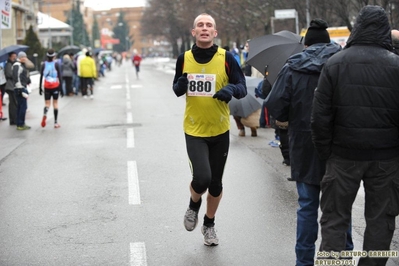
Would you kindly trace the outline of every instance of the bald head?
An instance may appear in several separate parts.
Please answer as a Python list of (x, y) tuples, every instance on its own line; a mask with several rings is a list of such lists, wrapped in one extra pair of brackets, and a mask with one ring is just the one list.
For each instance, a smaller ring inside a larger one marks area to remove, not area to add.
[(394, 48), (399, 49), (399, 30), (392, 30), (391, 33), (392, 43), (393, 47), (396, 47)]

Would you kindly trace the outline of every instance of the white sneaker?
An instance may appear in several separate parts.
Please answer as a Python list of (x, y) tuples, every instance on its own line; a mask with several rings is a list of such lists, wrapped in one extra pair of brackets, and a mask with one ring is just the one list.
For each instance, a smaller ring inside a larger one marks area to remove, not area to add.
[(94, 97), (93, 95), (92, 95), (90, 95), (90, 99), (92, 99), (93, 101)]
[(208, 246), (215, 246), (219, 244), (219, 240), (216, 234), (216, 231), (214, 227), (208, 227), (204, 225), (203, 227), (202, 225), (201, 231), (204, 236), (204, 244)]
[(187, 231), (192, 231), (196, 228), (198, 221), (198, 211), (195, 211), (189, 208), (188, 208), (184, 216), (184, 225)]
[(88, 98), (86, 94), (85, 96), (84, 94), (83, 99), (87, 99)]

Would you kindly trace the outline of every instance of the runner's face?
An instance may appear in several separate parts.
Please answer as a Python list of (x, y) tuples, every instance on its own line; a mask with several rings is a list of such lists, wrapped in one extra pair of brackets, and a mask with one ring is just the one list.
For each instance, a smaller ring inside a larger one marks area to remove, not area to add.
[(194, 27), (192, 30), (192, 36), (195, 37), (197, 46), (201, 48), (208, 48), (212, 46), (213, 44), (213, 40), (217, 35), (217, 31), (215, 28), (215, 23), (212, 17), (210, 16), (205, 15), (201, 15), (196, 19)]

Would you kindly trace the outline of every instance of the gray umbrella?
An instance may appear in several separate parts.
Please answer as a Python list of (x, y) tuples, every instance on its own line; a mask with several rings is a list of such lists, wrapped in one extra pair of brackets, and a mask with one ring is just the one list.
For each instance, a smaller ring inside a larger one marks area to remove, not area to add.
[(268, 66), (268, 80), (272, 85), (276, 79), (278, 74), (288, 58), (292, 55), (300, 52), (304, 49), (304, 45), (301, 43), (302, 37), (289, 31), (281, 31), (274, 34), (266, 35), (249, 40), (249, 54), (247, 59), (247, 63), (255, 68), (263, 74), (266, 66)]
[(229, 103), (230, 110), (230, 114), (234, 116), (247, 117), (254, 112), (261, 108), (263, 100), (259, 98), (256, 98), (254, 91), (259, 82), (263, 80), (262, 78), (246, 77), (247, 95), (243, 98), (238, 100), (233, 97), (231, 101)]
[(81, 50), (80, 47), (73, 45), (69, 45), (67, 46), (66, 46), (62, 48), (58, 51), (57, 57), (60, 58), (62, 55), (67, 54), (73, 53), (74, 54), (78, 53)]

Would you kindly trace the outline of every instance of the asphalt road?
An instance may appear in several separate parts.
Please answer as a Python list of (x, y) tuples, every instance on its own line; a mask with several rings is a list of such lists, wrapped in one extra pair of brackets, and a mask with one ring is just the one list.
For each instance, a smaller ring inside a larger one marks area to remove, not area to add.
[[(267, 145), (274, 137), (273, 129), (258, 129), (258, 137), (251, 137), (247, 129), (247, 137), (239, 137), (232, 118), (231, 145), (224, 177), (224, 195), (215, 221), (221, 245), (214, 247), (205, 247), (199, 228), (192, 232), (184, 231), (183, 216), (188, 204), (190, 175), (182, 127), (182, 121), (185, 104), (184, 98), (176, 98), (171, 89), (174, 61), (147, 58), (143, 62), (139, 80), (135, 76), (134, 69), (129, 61), (107, 73), (95, 86), (94, 100), (84, 100), (81, 96), (65, 97), (60, 100), (59, 129), (53, 128), (52, 108), (49, 112), (48, 124), (44, 129), (40, 125), (44, 102), (34, 85), (28, 101), (27, 123), (33, 129), (19, 132), (6, 121), (0, 122), (0, 266), (29, 265), (128, 265), (132, 266), (185, 265), (227, 266), (234, 265), (295, 265), (294, 254), (297, 199), (295, 183), (286, 180), (291, 168), (281, 165), (282, 159), (279, 149)], [(364, 225), (363, 213), (364, 193), (361, 188), (354, 206), (353, 225), (356, 250), (360, 250)], [(399, 250), (397, 231), (391, 249)], [(387, 266), (399, 265), (399, 258), (391, 258)], [(203, 207), (200, 212), (201, 222), (205, 211)]]

